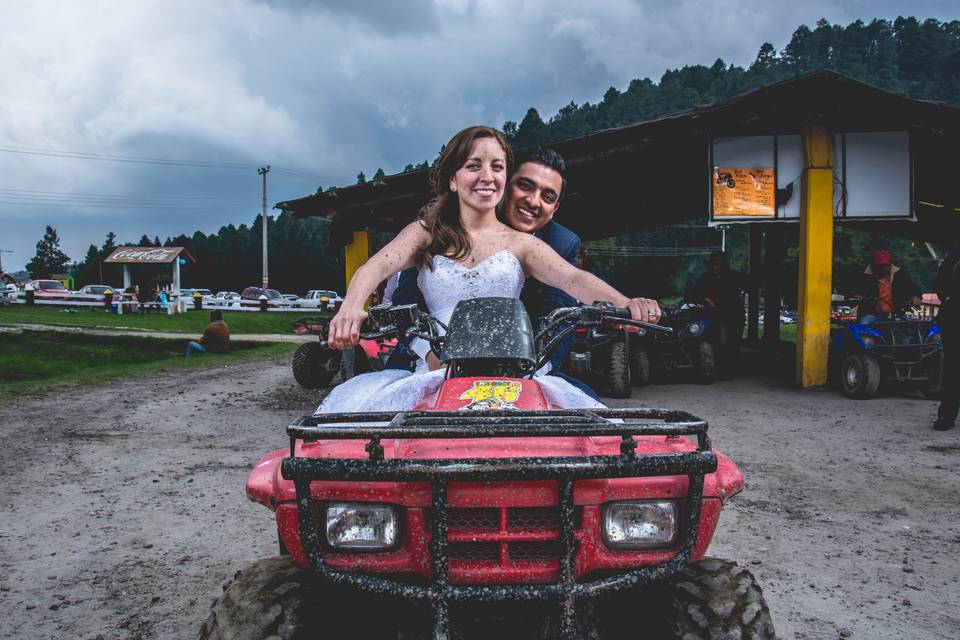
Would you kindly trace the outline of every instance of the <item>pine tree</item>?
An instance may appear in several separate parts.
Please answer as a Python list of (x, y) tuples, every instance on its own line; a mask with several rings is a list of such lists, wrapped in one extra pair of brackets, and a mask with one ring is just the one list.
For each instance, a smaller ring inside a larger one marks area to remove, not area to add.
[(65, 266), (71, 259), (60, 248), (60, 241), (56, 231), (52, 226), (47, 226), (44, 236), (36, 245), (36, 254), (26, 266), (27, 270), (33, 278), (49, 277), (55, 274), (63, 273)]

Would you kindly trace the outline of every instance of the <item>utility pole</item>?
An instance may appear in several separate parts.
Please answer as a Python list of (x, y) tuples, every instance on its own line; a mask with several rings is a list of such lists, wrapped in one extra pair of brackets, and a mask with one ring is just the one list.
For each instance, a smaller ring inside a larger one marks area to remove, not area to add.
[(266, 175), (270, 170), (270, 165), (264, 167), (258, 168), (258, 175), (262, 175), (262, 246), (262, 287), (267, 289), (269, 284), (268, 269), (267, 229), (267, 212)]
[(12, 253), (15, 251), (11, 250), (6, 250), (0, 249), (0, 272), (2, 272), (3, 271), (2, 266), (2, 253)]

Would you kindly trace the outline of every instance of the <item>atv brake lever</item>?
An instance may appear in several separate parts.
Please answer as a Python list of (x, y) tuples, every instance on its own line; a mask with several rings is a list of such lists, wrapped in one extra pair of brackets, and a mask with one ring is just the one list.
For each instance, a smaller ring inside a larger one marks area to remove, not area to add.
[(638, 327), (647, 330), (661, 333), (665, 335), (671, 335), (675, 332), (673, 328), (635, 320), (622, 318), (616, 316), (604, 315), (603, 320), (614, 323)]

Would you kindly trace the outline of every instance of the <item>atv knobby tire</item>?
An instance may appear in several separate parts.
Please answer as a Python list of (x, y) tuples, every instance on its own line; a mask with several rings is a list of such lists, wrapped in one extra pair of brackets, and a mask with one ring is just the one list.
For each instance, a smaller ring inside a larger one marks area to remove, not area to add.
[(711, 384), (715, 382), (716, 378), (716, 363), (715, 350), (713, 344), (707, 341), (702, 341), (697, 348), (697, 358), (696, 367), (699, 381), (704, 384)]
[(879, 363), (874, 357), (863, 354), (851, 354), (844, 359), (840, 372), (840, 383), (842, 393), (852, 399), (868, 399), (874, 397), (880, 388), (881, 378), (881, 372)]
[[(223, 594), (213, 602), (208, 620), (200, 626), (199, 640), (315, 640), (351, 637), (369, 639), (397, 638), (398, 616), (391, 601), (373, 601), (371, 595), (351, 588), (331, 585), (309, 570), (298, 567), (289, 556), (278, 556), (257, 561), (237, 572), (224, 587)], [(378, 618), (358, 619), (350, 613), (366, 609), (383, 614)]]
[(749, 571), (733, 562), (712, 558), (705, 558), (698, 562), (692, 563), (671, 577), (669, 582), (673, 604), (673, 637), (689, 640), (715, 640), (733, 638), (748, 640), (768, 640), (776, 637), (768, 607), (756, 579)]
[(314, 389), (321, 388), (329, 385), (340, 368), (340, 353), (323, 347), (319, 342), (309, 342), (300, 346), (293, 355), (292, 364), (294, 378), (303, 388)]
[(650, 378), (650, 360), (648, 351), (641, 347), (634, 347), (631, 352), (632, 369), (632, 381), (635, 386), (643, 386), (649, 384)]
[(310, 572), (297, 566), (288, 555), (260, 560), (237, 572), (231, 581), (224, 585), (224, 592), (213, 604), (207, 621), (201, 624), (199, 640), (291, 640), (308, 637), (308, 632), (318, 630), (317, 623), (322, 614), (304, 618), (320, 609), (342, 615), (343, 610), (315, 606), (323, 601), (319, 583)]
[(607, 354), (607, 386), (610, 397), (619, 398), (629, 398), (632, 392), (631, 385), (631, 377), (629, 355), (629, 344), (624, 340), (616, 340), (610, 344)]

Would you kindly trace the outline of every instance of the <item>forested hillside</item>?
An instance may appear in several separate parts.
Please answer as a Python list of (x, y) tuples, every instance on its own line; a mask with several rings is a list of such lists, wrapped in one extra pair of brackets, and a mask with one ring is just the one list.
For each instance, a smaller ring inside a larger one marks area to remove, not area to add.
[(599, 103), (569, 104), (545, 122), (535, 108), (531, 108), (520, 122), (507, 121), (502, 128), (515, 147), (561, 140), (594, 131), (648, 120), (729, 98), (762, 86), (821, 69), (830, 69), (887, 90), (920, 98), (960, 104), (960, 21), (942, 22), (931, 18), (922, 22), (912, 17), (899, 17), (895, 21), (873, 20), (868, 25), (859, 20), (844, 27), (822, 20), (812, 29), (800, 26), (780, 52), (770, 43), (762, 43), (753, 63), (746, 69), (717, 59), (712, 66), (695, 65), (666, 71), (657, 83), (648, 78), (632, 80), (623, 91), (610, 87)]
[[(826, 67), (880, 87), (911, 96), (960, 104), (960, 23), (900, 17), (892, 22), (884, 20), (859, 21), (843, 26), (821, 21), (812, 29), (801, 25), (781, 50), (764, 42), (749, 69), (730, 65), (719, 59), (710, 66), (695, 65), (666, 71), (657, 83), (648, 78), (632, 80), (624, 90), (610, 87), (598, 103), (570, 104), (544, 121), (534, 107), (518, 122), (505, 122), (503, 129), (515, 147), (560, 140), (600, 129), (638, 122), (722, 100), (761, 86)], [(663, 228), (589, 244), (592, 265), (614, 283), (630, 293), (667, 297), (680, 295), (702, 270), (702, 253), (720, 244), (720, 231), (705, 229), (705, 219), (679, 227)], [(269, 224), (270, 284), (285, 291), (303, 292), (310, 288), (343, 288), (342, 258), (327, 255), (329, 225), (324, 220), (296, 220), (282, 214)], [(186, 246), (199, 262), (184, 269), (183, 285), (237, 290), (260, 281), (260, 225), (258, 216), (249, 227), (230, 225), (209, 236), (199, 233), (166, 240), (163, 245)], [(879, 237), (846, 229), (838, 232), (834, 283), (842, 292), (866, 259), (866, 253), (878, 246), (890, 246), (899, 262), (912, 269), (920, 283), (929, 289), (936, 266), (921, 243)], [(101, 281), (119, 283), (119, 268), (100, 264), (104, 256), (117, 244), (133, 244), (129, 238), (120, 243), (111, 234), (101, 247), (91, 246), (86, 257), (76, 268), (79, 284)], [(745, 228), (732, 227), (726, 239), (735, 266), (745, 267)], [(138, 271), (135, 277), (143, 285), (169, 281), (169, 273)], [(160, 239), (143, 236), (138, 244), (160, 244)], [(789, 305), (793, 281), (783, 282)], [(405, 171), (426, 168), (425, 163), (407, 165)], [(789, 251), (789, 261), (795, 262), (795, 250)], [(367, 180), (361, 171), (357, 181)]]

